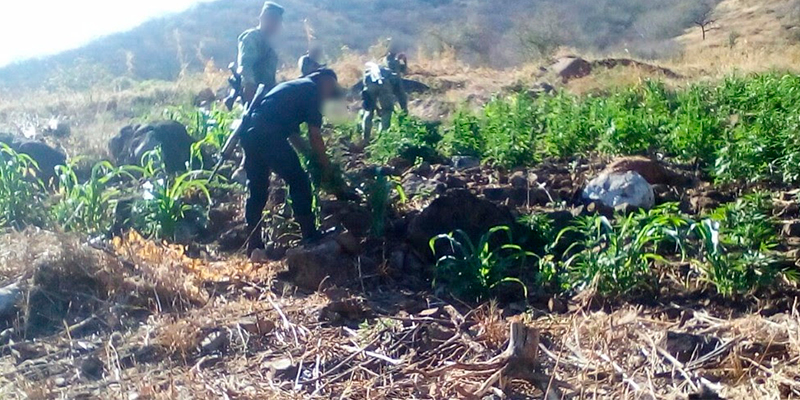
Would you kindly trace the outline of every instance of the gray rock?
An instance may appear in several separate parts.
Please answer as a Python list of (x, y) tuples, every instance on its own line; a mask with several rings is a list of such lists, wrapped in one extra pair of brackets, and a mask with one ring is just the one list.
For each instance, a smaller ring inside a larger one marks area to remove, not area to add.
[(606, 206), (614, 208), (623, 204), (644, 209), (649, 209), (653, 207), (655, 203), (655, 198), (652, 186), (638, 173), (634, 171), (629, 171), (624, 173), (602, 173), (601, 175), (589, 182), (583, 192), (583, 198), (588, 201), (599, 201)]
[(287, 269), (286, 278), (290, 280), (300, 288), (313, 291), (318, 290), (323, 283), (327, 286), (343, 286), (349, 284), (354, 274), (356, 262), (353, 255), (349, 253), (334, 237), (326, 237), (318, 243), (302, 246), (288, 250), (286, 254)]
[(22, 292), (19, 283), (13, 283), (0, 289), (0, 318), (6, 318), (15, 316), (17, 314), (19, 301), (22, 299)]
[(460, 170), (474, 168), (480, 166), (480, 161), (478, 158), (469, 156), (453, 156), (451, 160), (452, 164), (455, 169)]

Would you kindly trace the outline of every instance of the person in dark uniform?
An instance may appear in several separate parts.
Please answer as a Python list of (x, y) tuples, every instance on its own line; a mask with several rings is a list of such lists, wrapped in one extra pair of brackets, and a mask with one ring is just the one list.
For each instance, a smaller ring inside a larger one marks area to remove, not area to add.
[[(245, 220), (252, 233), (248, 242), (248, 255), (264, 247), (261, 223), (264, 208), (267, 202), (270, 173), (275, 172), (288, 184), (295, 218), (300, 226), (304, 240), (312, 240), (319, 236), (316, 224), (316, 218), (312, 211), (312, 189), (308, 174), (301, 166), (297, 151), (309, 156), (319, 164), (324, 177), (333, 173), (321, 134), (323, 118), (321, 112), (324, 101), (337, 97), (341, 92), (335, 72), (329, 69), (322, 69), (302, 78), (280, 84), (268, 93), (252, 112), (252, 126), (242, 134), (241, 142), (246, 155), (245, 167), (248, 178), (249, 195), (246, 205)], [(300, 135), (300, 126), (305, 123), (308, 128), (308, 143)]]

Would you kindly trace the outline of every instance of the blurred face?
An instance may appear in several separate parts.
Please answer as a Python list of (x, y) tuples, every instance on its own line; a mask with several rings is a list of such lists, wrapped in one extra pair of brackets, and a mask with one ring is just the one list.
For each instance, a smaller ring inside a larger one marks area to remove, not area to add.
[(262, 32), (269, 36), (274, 36), (278, 34), (281, 30), (283, 24), (283, 20), (282, 16), (271, 13), (266, 13), (260, 17), (260, 26)]
[(314, 59), (318, 59), (321, 55), (321, 50), (319, 49), (311, 49), (309, 53), (310, 57)]
[(338, 84), (333, 78), (329, 77), (325, 77), (320, 80), (319, 85), (320, 95), (323, 101), (328, 100), (334, 98), (336, 93)]

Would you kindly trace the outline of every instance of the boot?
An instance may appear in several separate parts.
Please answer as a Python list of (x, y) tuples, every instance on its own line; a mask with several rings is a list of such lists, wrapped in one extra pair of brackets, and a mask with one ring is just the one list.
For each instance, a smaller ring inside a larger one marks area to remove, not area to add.
[(312, 214), (305, 216), (297, 216), (296, 220), (300, 226), (303, 240), (303, 242), (308, 243), (313, 242), (321, 237), (321, 235), (316, 226), (316, 217)]

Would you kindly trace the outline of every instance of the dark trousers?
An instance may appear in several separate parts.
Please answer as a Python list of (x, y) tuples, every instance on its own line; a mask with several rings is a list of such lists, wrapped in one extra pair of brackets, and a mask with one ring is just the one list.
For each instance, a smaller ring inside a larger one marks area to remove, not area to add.
[(293, 211), (298, 221), (313, 220), (312, 207), (312, 192), (310, 180), (306, 172), (302, 167), (297, 154), (294, 149), (282, 135), (250, 131), (242, 137), (242, 145), (245, 152), (245, 168), (248, 179), (249, 196), (246, 203), (245, 217), (249, 229), (256, 232), (251, 236), (259, 241), (261, 237), (261, 227), (259, 223), (268, 200), (270, 173), (274, 171), (279, 176), (289, 185)]

